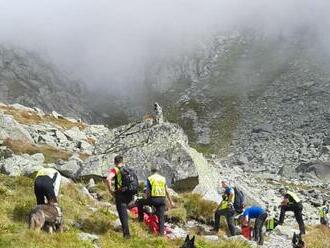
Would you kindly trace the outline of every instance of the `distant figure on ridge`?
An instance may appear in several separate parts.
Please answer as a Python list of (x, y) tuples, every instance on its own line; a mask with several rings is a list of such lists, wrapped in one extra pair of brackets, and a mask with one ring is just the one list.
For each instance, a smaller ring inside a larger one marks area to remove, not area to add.
[(156, 101), (154, 104), (155, 120), (156, 124), (160, 124), (164, 122), (163, 116), (163, 112), (161, 107)]

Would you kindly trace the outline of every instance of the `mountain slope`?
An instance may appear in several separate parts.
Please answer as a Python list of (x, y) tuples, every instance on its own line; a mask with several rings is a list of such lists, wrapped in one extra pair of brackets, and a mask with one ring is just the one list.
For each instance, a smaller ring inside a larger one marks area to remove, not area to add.
[(38, 107), (48, 112), (57, 111), (68, 116), (77, 117), (87, 119), (89, 115), (87, 109), (85, 98), (86, 90), (82, 83), (71, 79), (70, 77), (34, 53), (19, 49), (0, 46), (0, 101), (7, 103), (18, 103), (32, 107)]

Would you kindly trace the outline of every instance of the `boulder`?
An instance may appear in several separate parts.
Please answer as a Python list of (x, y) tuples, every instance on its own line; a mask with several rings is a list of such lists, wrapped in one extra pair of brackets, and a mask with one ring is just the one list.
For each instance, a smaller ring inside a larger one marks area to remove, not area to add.
[(35, 154), (31, 156), (25, 154), (22, 156), (14, 155), (14, 156), (1, 161), (0, 164), (0, 168), (1, 172), (10, 176), (23, 176), (21, 175), (29, 176), (43, 167), (44, 158), (42, 154)]
[(314, 173), (317, 178), (326, 183), (329, 183), (330, 181), (330, 162), (315, 161), (311, 161), (311, 162), (301, 164), (296, 168), (296, 172), (305, 174), (306, 173)]
[(78, 127), (73, 127), (70, 129), (65, 131), (64, 133), (69, 140), (74, 141), (86, 140), (87, 138), (85, 133), (81, 131)]
[(21, 140), (26, 142), (33, 143), (33, 140), (28, 131), (13, 118), (12, 116), (3, 114), (4, 113), (0, 112), (0, 140), (4, 140), (8, 138), (12, 139), (13, 140)]
[(81, 162), (75, 159), (71, 159), (68, 161), (61, 161), (61, 163), (56, 164), (55, 167), (60, 173), (67, 177), (72, 178), (76, 178), (78, 173), (81, 168)]
[(200, 161), (188, 144), (188, 140), (182, 129), (178, 125), (169, 123), (163, 123), (144, 130), (140, 124), (132, 124), (120, 127), (109, 131), (110, 132), (99, 139), (95, 150), (105, 155), (90, 156), (83, 164), (82, 169), (79, 173), (79, 176), (90, 176), (95, 175), (105, 177), (109, 168), (113, 166), (113, 159), (118, 153), (124, 156), (127, 166), (136, 170), (139, 180), (145, 180), (150, 174), (151, 167), (154, 165), (158, 167), (161, 174), (166, 177), (168, 185), (173, 187), (177, 190), (185, 189), (186, 190), (192, 190), (198, 183), (198, 177), (197, 168)]
[(86, 233), (83, 232), (79, 233), (79, 238), (84, 241), (89, 241), (93, 242), (99, 239), (99, 236), (94, 234)]

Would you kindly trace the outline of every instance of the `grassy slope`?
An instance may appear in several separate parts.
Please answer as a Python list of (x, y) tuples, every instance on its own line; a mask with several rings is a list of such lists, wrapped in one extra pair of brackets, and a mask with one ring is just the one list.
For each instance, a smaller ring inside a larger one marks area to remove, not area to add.
[[(162, 247), (167, 248), (179, 247), (182, 242), (181, 240), (170, 240), (156, 237), (149, 233), (144, 226), (134, 221), (130, 221), (130, 226), (133, 236), (131, 240), (123, 240), (121, 233), (114, 230), (111, 223), (117, 218), (105, 208), (95, 206), (95, 203), (91, 201), (81, 194), (76, 185), (71, 184), (62, 188), (61, 205), (64, 211), (65, 223), (68, 230), (61, 234), (58, 233), (51, 235), (44, 233), (38, 233), (28, 230), (27, 219), (29, 212), (34, 205), (35, 201), (33, 190), (33, 179), (25, 177), (10, 177), (0, 174), (0, 247), (19, 247), (34, 248), (41, 247), (45, 248), (52, 247), (94, 247), (89, 241), (80, 241), (77, 234), (81, 231), (92, 233), (100, 235), (100, 239), (98, 242), (101, 247), (110, 247), (125, 248), (130, 247), (134, 248), (145, 247)], [(249, 247), (239, 242), (235, 241), (229, 242), (211, 243), (198, 238), (197, 247), (208, 247), (212, 248), (219, 247), (227, 248)], [(73, 226), (74, 222), (82, 224), (81, 230)], [(97, 211), (93, 213), (87, 206), (97, 207)]]

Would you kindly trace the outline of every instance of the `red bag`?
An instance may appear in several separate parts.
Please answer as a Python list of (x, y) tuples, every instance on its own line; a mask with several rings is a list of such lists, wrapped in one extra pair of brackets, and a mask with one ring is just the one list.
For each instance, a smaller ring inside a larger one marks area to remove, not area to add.
[(159, 232), (159, 221), (157, 216), (155, 215), (148, 214), (144, 213), (144, 222), (149, 228), (152, 233), (158, 234)]
[(249, 226), (242, 226), (241, 229), (241, 233), (246, 239), (251, 240), (252, 234), (251, 236), (252, 232), (252, 228)]

